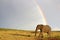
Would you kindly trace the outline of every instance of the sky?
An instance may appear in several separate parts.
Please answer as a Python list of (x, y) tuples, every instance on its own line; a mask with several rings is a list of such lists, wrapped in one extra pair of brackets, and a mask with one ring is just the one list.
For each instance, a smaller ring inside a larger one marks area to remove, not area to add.
[[(51, 26), (52, 30), (60, 30), (60, 23), (59, 22), (60, 21), (60, 18), (59, 17), (60, 17), (60, 0), (0, 0), (0, 28), (19, 29), (19, 30), (35, 30), (37, 24), (43, 24), (44, 22), (42, 21), (42, 18), (40, 13), (37, 7), (37, 4), (38, 4), (38, 6), (40, 6), (42, 8), (43, 11), (46, 19), (46, 18), (47, 22)], [(37, 2), (35, 3), (35, 2)], [(36, 3), (38, 3), (36, 4)]]

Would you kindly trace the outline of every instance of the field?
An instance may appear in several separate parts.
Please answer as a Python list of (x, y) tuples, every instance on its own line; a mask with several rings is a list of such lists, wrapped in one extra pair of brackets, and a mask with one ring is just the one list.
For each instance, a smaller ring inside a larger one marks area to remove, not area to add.
[[(35, 36), (35, 32), (33, 31), (22, 30), (18, 30), (6, 29), (0, 29), (0, 40), (40, 40), (38, 34), (35, 38), (34, 34)], [(51, 38), (48, 38), (46, 37), (42, 40), (60, 40), (60, 31), (52, 31), (51, 34)], [(39, 35), (39, 32), (38, 33)]]

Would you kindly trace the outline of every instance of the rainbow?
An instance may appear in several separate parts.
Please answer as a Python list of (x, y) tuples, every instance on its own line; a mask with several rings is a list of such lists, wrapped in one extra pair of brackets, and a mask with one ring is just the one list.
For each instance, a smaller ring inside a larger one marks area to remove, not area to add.
[(41, 15), (43, 23), (45, 26), (47, 23), (46, 18), (42, 9), (40, 5), (39, 6), (36, 0), (34, 0), (38, 10)]

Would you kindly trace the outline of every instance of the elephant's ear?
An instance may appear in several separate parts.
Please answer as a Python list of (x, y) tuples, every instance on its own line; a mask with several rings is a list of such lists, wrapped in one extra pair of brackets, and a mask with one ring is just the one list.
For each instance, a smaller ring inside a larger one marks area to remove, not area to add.
[(41, 24), (40, 27), (41, 29), (45, 26)]

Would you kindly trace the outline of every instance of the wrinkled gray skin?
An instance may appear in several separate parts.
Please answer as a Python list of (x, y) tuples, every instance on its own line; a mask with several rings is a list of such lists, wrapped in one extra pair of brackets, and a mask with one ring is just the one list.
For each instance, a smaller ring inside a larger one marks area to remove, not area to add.
[(43, 33), (47, 33), (50, 37), (51, 29), (52, 28), (48, 25), (38, 24), (35, 31), (35, 37), (36, 35), (38, 30), (40, 30), (40, 33), (43, 37)]

